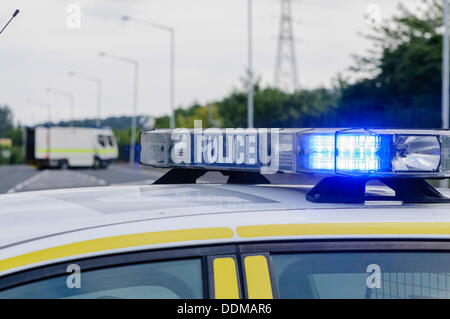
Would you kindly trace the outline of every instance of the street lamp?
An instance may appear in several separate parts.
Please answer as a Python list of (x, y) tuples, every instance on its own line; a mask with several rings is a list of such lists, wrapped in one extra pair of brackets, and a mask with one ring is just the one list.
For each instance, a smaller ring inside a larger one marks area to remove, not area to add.
[(248, 128), (254, 128), (254, 95), (253, 76), (252, 53), (252, 0), (248, 0), (248, 31), (248, 88), (247, 111), (247, 122)]
[(442, 78), (442, 128), (447, 129), (449, 128), (449, 36), (448, 13), (449, 13), (448, 8), (448, 0), (444, 0), (444, 29), (443, 40), (442, 63), (443, 67)]
[[(448, 21), (449, 7), (448, 0), (444, 0), (444, 12), (443, 19), (444, 27), (443, 40), (442, 63), (442, 104), (441, 108), (442, 126), (443, 129), (449, 129), (449, 26)], [(440, 181), (440, 187), (444, 188), (448, 188), (449, 184), (447, 179), (445, 179)]]
[(49, 125), (51, 122), (51, 105), (48, 103), (32, 99), (28, 98), (26, 99), (26, 103), (39, 106), (46, 107), (48, 111), (48, 119)]
[(95, 83), (97, 86), (97, 104), (96, 127), (101, 127), (101, 119), (100, 115), (101, 109), (101, 92), (102, 84), (100, 79), (90, 76), (82, 74), (79, 74), (72, 71), (71, 71), (67, 74), (70, 76), (75, 77), (89, 81)]
[(134, 67), (134, 75), (135, 73), (134, 82), (133, 107), (133, 112), (131, 124), (131, 133), (130, 148), (129, 161), (129, 165), (133, 165), (135, 161), (135, 152), (136, 128), (137, 106), (138, 100), (137, 102), (138, 92), (138, 73), (139, 65), (138, 61), (124, 57), (113, 54), (101, 52), (99, 54), (100, 57), (108, 57), (114, 59), (118, 61), (126, 62), (132, 64)]
[(56, 97), (57, 96), (63, 96), (69, 98), (70, 102), (71, 123), (71, 126), (75, 125), (74, 124), (74, 95), (65, 91), (59, 89), (51, 88), (47, 88), (46, 91), (50, 93), (54, 93)]
[(171, 110), (170, 121), (170, 128), (174, 128), (175, 124), (175, 117), (174, 112), (175, 114), (174, 108), (175, 108), (174, 104), (175, 94), (175, 82), (174, 84), (175, 78), (175, 32), (174, 28), (168, 26), (155, 23), (140, 19), (139, 19), (124, 15), (120, 18), (125, 21), (133, 21), (139, 23), (168, 32), (170, 36), (170, 106)]

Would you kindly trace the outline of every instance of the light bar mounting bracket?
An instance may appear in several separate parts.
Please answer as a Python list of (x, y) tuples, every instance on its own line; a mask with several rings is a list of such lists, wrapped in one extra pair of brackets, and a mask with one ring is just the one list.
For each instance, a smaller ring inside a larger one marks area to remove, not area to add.
[[(405, 203), (450, 203), (450, 199), (444, 196), (423, 178), (382, 178), (334, 176), (324, 178), (307, 193), (306, 197), (308, 201), (319, 203), (363, 203), (366, 201), (401, 201)], [(379, 180), (391, 189), (395, 191), (395, 196), (366, 196), (366, 183), (371, 180)]]
[[(195, 184), (198, 178), (202, 177), (206, 173), (213, 170), (199, 169), (177, 168), (173, 168), (161, 177), (152, 184)], [(232, 170), (219, 170), (220, 173), (225, 176), (228, 176), (227, 184), (270, 184), (270, 181), (259, 172), (234, 171)]]

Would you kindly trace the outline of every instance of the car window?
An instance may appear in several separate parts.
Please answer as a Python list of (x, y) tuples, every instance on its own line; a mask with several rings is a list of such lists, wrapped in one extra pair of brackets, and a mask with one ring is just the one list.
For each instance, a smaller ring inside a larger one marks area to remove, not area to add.
[(193, 299), (203, 298), (202, 259), (187, 259), (182, 260), (145, 263), (87, 271), (81, 270), (79, 280), (80, 288), (73, 287), (69, 289), (71, 278), (68, 278), (72, 273), (23, 285), (5, 290), (0, 292), (0, 298), (88, 298), (93, 299), (122, 298), (147, 298), (156, 299), (160, 298)]
[(450, 254), (441, 252), (386, 252), (374, 253), (353, 253), (322, 253), (288, 254), (272, 255), (272, 265), (274, 273), (278, 298), (305, 298), (309, 299), (324, 298), (376, 299), (381, 298), (450, 298)]
[(113, 146), (113, 137), (111, 136), (107, 136), (107, 139), (110, 146)]
[(105, 147), (105, 143), (104, 138), (102, 135), (98, 135), (98, 140), (99, 144), (103, 147)]

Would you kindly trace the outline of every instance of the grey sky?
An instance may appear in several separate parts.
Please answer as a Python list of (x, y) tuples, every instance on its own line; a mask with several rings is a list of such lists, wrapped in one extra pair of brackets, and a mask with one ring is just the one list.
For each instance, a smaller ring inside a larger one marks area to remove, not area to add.
[[(46, 109), (25, 104), (27, 97), (55, 103), (54, 97), (45, 92), (45, 88), (52, 87), (74, 92), (76, 99), (75, 118), (95, 118), (96, 89), (94, 84), (67, 76), (69, 69), (103, 79), (102, 116), (131, 114), (133, 68), (129, 65), (97, 56), (100, 50), (139, 60), (141, 64), (138, 113), (158, 116), (169, 113), (169, 37), (167, 33), (134, 23), (121, 21), (120, 16), (124, 14), (172, 26), (176, 29), (176, 104), (186, 106), (195, 101), (203, 103), (223, 97), (240, 84), (239, 78), (244, 74), (247, 64), (246, 0), (0, 0), (0, 25), (4, 24), (17, 7), (22, 11), (0, 37), (0, 104), (10, 104), (15, 114), (15, 119), (27, 124), (47, 119)], [(333, 77), (352, 64), (351, 54), (362, 54), (371, 44), (359, 36), (358, 32), (368, 32), (364, 16), (369, 4), (378, 4), (383, 19), (394, 14), (399, 1), (385, 0), (294, 0), (295, 37), (299, 40), (296, 45), (300, 85), (304, 87), (329, 86)], [(279, 0), (253, 0), (254, 16), (254, 68), (264, 85), (273, 81), (278, 28)], [(68, 29), (66, 7), (74, 2), (81, 7), (81, 29)], [(69, 101), (61, 98), (52, 113), (53, 120), (69, 119)], [(414, 6), (417, 0), (403, 0), (407, 5)]]

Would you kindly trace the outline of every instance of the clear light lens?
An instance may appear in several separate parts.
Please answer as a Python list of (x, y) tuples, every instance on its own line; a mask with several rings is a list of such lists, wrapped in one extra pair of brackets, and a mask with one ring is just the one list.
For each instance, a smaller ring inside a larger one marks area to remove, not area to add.
[(437, 171), (440, 161), (440, 145), (437, 136), (430, 136), (396, 135), (394, 141), (394, 156), (392, 162), (393, 171)]

